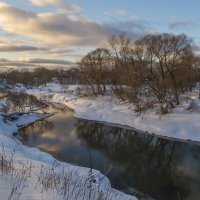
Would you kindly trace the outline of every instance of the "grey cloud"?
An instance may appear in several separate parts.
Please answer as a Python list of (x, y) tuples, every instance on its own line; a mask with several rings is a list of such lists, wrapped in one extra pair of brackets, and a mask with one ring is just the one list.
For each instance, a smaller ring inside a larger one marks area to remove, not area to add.
[(50, 59), (32, 58), (24, 58), (17, 60), (7, 60), (9, 59), (0, 58), (0, 67), (5, 67), (10, 68), (8, 67), (21, 68), (28, 68), (45, 67), (69, 67), (73, 65), (74, 63), (71, 62), (66, 60)]
[(8, 62), (9, 60), (4, 58), (0, 58), (0, 63), (3, 62)]
[(27, 58), (23, 59), (23, 58), (19, 60), (25, 63), (40, 64), (52, 64), (65, 65), (74, 64), (73, 62), (65, 60), (53, 59), (49, 59), (35, 58), (31, 58), (25, 59)]
[(15, 44), (0, 42), (0, 52), (34, 52), (42, 54), (60, 54), (64, 55), (65, 54), (69, 54), (74, 52), (74, 49), (70, 48), (57, 48), (49, 46), (44, 47), (36, 46), (31, 46), (20, 44)]
[(189, 21), (174, 20), (169, 23), (169, 27), (170, 29), (185, 28), (193, 25), (193, 23)]
[(20, 45), (22, 46), (18, 45), (0, 45), (0, 52), (16, 52), (25, 51), (23, 52), (30, 51), (40, 51), (47, 50), (47, 48), (43, 48), (32, 46)]
[(44, 67), (41, 65), (37, 65), (29, 63), (25, 63), (17, 61), (13, 61), (9, 60), (4, 61), (0, 60), (0, 67), (3, 68), (9, 68), (11, 67), (16, 68), (20, 67), (21, 68), (38, 67)]

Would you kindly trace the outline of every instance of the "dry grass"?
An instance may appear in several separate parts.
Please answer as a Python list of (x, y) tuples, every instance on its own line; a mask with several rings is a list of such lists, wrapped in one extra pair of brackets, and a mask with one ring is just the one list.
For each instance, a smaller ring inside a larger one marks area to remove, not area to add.
[(29, 187), (29, 185), (32, 181), (33, 176), (36, 176), (36, 182), (33, 182), (35, 185), (30, 186), (40, 191), (42, 199), (46, 199), (47, 194), (53, 194), (61, 200), (75, 200), (79, 199), (84, 200), (106, 200), (115, 199), (115, 194), (112, 193), (110, 189), (104, 190), (100, 187), (100, 183), (98, 182), (93, 174), (93, 170), (91, 168), (88, 172), (88, 178), (81, 177), (77, 171), (61, 166), (58, 161), (54, 162), (53, 166), (41, 165), (40, 169), (37, 171), (31, 161), (27, 159), (26, 161), (15, 161), (14, 156), (16, 151), (10, 152), (8, 155), (2, 143), (0, 155), (1, 158), (0, 163), (0, 176), (4, 176), (10, 182), (11, 189), (8, 200), (19, 200), (25, 189)]

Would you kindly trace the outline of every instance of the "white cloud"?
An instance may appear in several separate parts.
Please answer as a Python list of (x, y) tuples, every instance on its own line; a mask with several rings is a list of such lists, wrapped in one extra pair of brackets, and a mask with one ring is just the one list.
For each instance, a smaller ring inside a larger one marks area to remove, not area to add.
[[(135, 22), (126, 21), (122, 22), (119, 27), (119, 23), (114, 25), (107, 23), (99, 23), (87, 18), (83, 16), (79, 9), (76, 8), (72, 9), (58, 9), (57, 12), (39, 13), (27, 12), (23, 10), (16, 8), (4, 3), (0, 3), (0, 27), (8, 33), (31, 38), (36, 41), (43, 43), (50, 44), (55, 44), (63, 46), (69, 45), (74, 46), (89, 46), (87, 47), (95, 46), (102, 43), (106, 38), (112, 34), (120, 34), (125, 31), (134, 37), (141, 33), (141, 31), (145, 31), (145, 27), (139, 22), (133, 23)], [(131, 25), (130, 30), (127, 25)]]

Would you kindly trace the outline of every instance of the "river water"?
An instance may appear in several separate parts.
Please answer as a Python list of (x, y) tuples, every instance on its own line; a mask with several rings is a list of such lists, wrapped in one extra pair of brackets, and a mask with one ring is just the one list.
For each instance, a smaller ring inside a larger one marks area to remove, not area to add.
[(180, 142), (169, 140), (146, 134), (142, 134), (135, 131), (113, 126), (90, 121), (82, 120), (73, 117), (73, 112), (69, 111), (59, 111), (58, 113), (44, 121), (37, 122), (31, 126), (21, 130), (17, 136), (23, 143), (31, 147), (37, 147), (44, 151), (49, 153), (59, 160), (76, 165), (97, 169), (107, 176), (111, 182), (112, 186), (127, 193), (135, 195), (140, 199), (148, 199), (146, 194), (156, 200), (200, 200), (200, 145)]

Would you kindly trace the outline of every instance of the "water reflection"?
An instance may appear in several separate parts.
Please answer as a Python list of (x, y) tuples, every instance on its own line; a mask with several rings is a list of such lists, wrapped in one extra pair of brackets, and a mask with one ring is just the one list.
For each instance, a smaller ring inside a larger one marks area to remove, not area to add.
[(116, 127), (112, 127), (107, 125), (77, 119), (73, 118), (71, 112), (59, 113), (46, 121), (38, 122), (32, 126), (25, 129), (20, 133), (21, 140), (26, 144), (30, 146), (35, 146), (40, 148), (45, 151), (52, 153), (58, 159), (75, 164), (88, 167), (92, 166), (93, 168), (98, 169), (107, 175), (110, 179), (112, 183), (116, 188), (123, 189), (129, 192), (132, 187), (159, 200), (199, 200), (200, 193), (199, 189), (200, 183), (200, 147), (196, 145), (171, 141), (145, 134), (140, 134), (134, 131)]

